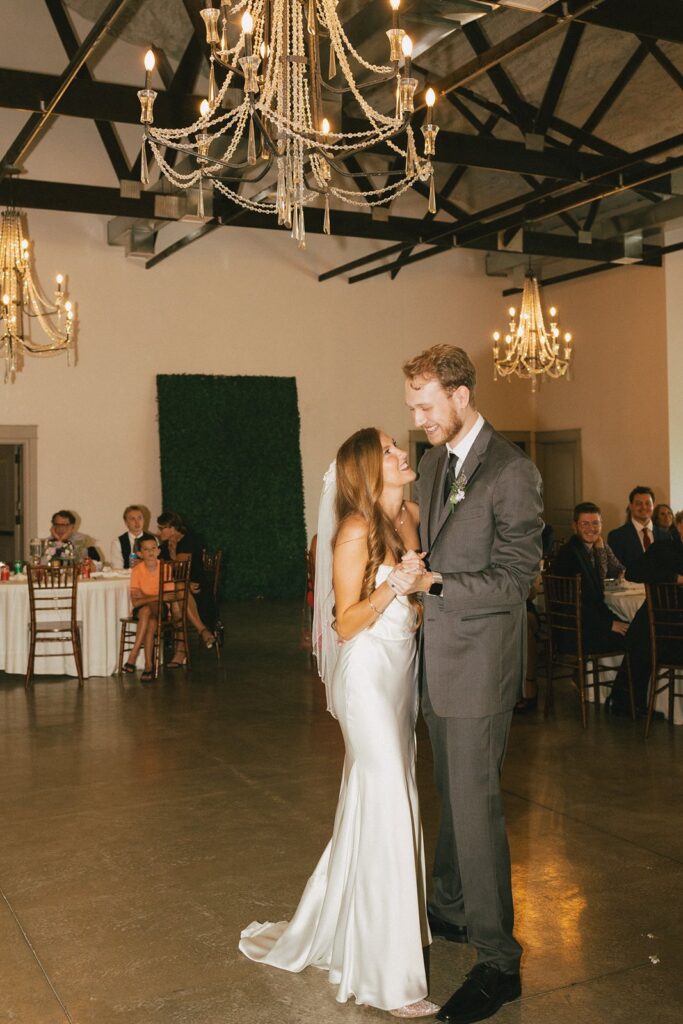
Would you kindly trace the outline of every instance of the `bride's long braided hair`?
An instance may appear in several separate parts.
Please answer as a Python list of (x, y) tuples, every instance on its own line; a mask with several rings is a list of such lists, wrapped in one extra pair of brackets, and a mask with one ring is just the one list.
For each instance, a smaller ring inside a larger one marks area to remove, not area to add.
[[(358, 514), (368, 523), (367, 547), (368, 555), (360, 596), (361, 601), (369, 596), (375, 588), (375, 579), (379, 566), (385, 562), (388, 552), (398, 564), (406, 550), (397, 532), (379, 503), (383, 489), (383, 452), (378, 429), (370, 427), (359, 430), (346, 440), (339, 449), (336, 459), (336, 515), (339, 526), (349, 515)], [(413, 593), (408, 599), (416, 614), (416, 621), (418, 626), (422, 619), (422, 604)]]

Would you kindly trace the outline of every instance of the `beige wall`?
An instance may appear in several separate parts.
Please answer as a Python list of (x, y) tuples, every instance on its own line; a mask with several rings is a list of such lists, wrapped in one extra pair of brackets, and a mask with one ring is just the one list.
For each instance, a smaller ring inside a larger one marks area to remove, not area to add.
[[(668, 405), (668, 423), (670, 450), (670, 468), (669, 472), (670, 484), (670, 501), (675, 511), (683, 509), (683, 401), (681, 397), (683, 377), (683, 251), (669, 255), (665, 260), (667, 316)], [(667, 245), (683, 242), (683, 229), (667, 236)]]
[(562, 328), (571, 330), (575, 338), (574, 380), (543, 385), (537, 398), (535, 424), (537, 430), (556, 430), (578, 428), (582, 430), (583, 499), (600, 503), (607, 530), (622, 523), (629, 490), (638, 483), (654, 487), (658, 500), (669, 501), (669, 465), (667, 377), (667, 330), (665, 273), (659, 268), (623, 267), (546, 289), (543, 306), (557, 305)]
[[(38, 425), (38, 521), (40, 533), (46, 533), (52, 511), (71, 506), (81, 515), (84, 529), (105, 545), (120, 529), (120, 510), (131, 501), (145, 503), (156, 515), (161, 502), (155, 398), (156, 373), (272, 374), (297, 377), (308, 531), (315, 526), (320, 479), (341, 440), (361, 425), (378, 424), (405, 443), (410, 425), (403, 403), (400, 363), (422, 347), (440, 341), (459, 342), (470, 349), (481, 373), (480, 406), (496, 425), (511, 429), (528, 427), (527, 388), (519, 381), (509, 387), (492, 383), (488, 337), (504, 308), (499, 283), (483, 276), (481, 256), (453, 252), (407, 269), (392, 283), (387, 275), (351, 287), (341, 278), (319, 285), (316, 273), (369, 250), (367, 244), (313, 236), (305, 253), (299, 252), (286, 233), (229, 229), (218, 231), (149, 271), (105, 244), (105, 219), (29, 210), (29, 223), (39, 279), (49, 288), (57, 270), (68, 273), (70, 290), (77, 303), (79, 321), (78, 366), (69, 370), (64, 359), (29, 360), (14, 385), (0, 385), (0, 423)], [(276, 453), (276, 438), (262, 438)], [(218, 449), (217, 461), (229, 455)]]

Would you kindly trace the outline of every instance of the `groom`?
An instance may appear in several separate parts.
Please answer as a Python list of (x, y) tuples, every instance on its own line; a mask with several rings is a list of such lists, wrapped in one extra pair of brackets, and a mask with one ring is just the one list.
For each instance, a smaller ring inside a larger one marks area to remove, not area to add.
[(465, 1024), (485, 1019), (521, 994), (519, 967), (521, 948), (514, 937), (510, 862), (500, 786), (500, 778), (514, 705), (520, 696), (525, 666), (526, 616), (525, 601), (541, 557), (541, 477), (532, 462), (515, 446), (494, 431), (478, 412), (475, 403), (476, 369), (463, 349), (438, 344), (404, 364), (406, 401), (417, 428), (423, 429), (434, 447), (423, 455), (419, 468), (420, 539), (434, 580), (424, 600), (423, 709), (433, 747), (435, 780), (443, 807), (433, 872), (433, 892), (428, 911), (433, 934), (458, 942), (470, 942), (477, 950), (477, 963), (437, 1016), (440, 1021)]

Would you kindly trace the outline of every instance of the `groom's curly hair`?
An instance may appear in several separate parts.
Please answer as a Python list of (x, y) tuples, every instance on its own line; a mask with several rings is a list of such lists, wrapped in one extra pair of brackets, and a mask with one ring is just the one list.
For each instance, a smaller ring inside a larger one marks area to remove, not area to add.
[[(440, 344), (431, 347), (404, 363), (402, 370), (407, 379), (412, 383), (417, 378), (437, 379), (445, 391), (450, 395), (457, 387), (466, 386), (470, 393), (470, 404), (473, 408), (476, 382), (476, 370), (467, 353), (461, 348), (445, 344)], [(419, 384), (412, 385), (419, 389)]]

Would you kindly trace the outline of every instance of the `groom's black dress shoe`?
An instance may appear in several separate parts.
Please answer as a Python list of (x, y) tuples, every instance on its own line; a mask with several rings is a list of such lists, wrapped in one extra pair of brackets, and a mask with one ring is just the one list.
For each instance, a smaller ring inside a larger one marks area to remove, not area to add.
[(433, 937), (442, 937), (451, 942), (464, 943), (468, 942), (467, 926), (463, 925), (457, 925), (446, 921), (436, 916), (428, 909), (427, 916), (429, 925)]
[(453, 995), (437, 1014), (437, 1020), (451, 1024), (469, 1024), (486, 1019), (494, 1015), (503, 1004), (519, 998), (521, 994), (521, 985), (519, 973), (509, 975), (490, 963), (479, 963), (469, 972), (464, 983)]

